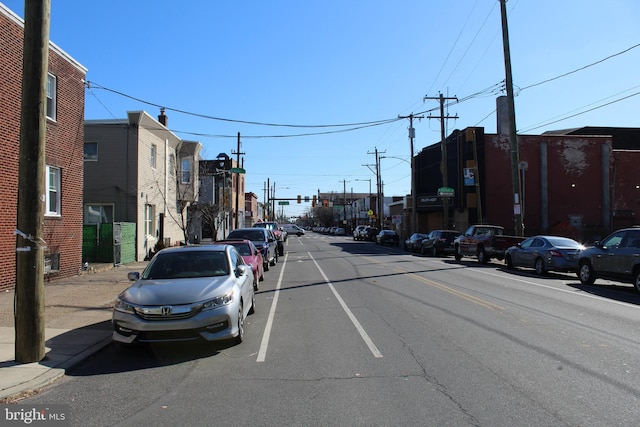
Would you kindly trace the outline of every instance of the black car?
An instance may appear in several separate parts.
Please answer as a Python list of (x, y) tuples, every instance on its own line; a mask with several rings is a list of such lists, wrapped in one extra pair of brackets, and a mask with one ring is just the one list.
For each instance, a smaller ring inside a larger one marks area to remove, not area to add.
[(381, 230), (376, 237), (376, 244), (383, 245), (387, 244), (392, 245), (399, 246), (399, 236), (396, 231), (392, 230)]
[(404, 245), (403, 246), (405, 251), (416, 252), (420, 251), (422, 242), (427, 236), (427, 234), (421, 233), (413, 233), (408, 239), (404, 241)]
[(461, 233), (455, 231), (445, 230), (432, 230), (422, 242), (420, 252), (423, 254), (430, 254), (434, 256), (438, 256), (444, 254), (454, 254), (454, 247), (453, 242)]
[(374, 241), (376, 241), (376, 236), (378, 235), (379, 231), (377, 228), (368, 226), (364, 230), (361, 235), (361, 240)]
[(253, 227), (258, 228), (266, 228), (272, 232), (277, 242), (277, 251), (279, 256), (284, 256), (284, 244), (287, 240), (288, 234), (277, 222), (258, 222), (253, 225)]
[(600, 242), (595, 242), (594, 246), (584, 249), (579, 255), (579, 265), (578, 276), (582, 284), (592, 285), (597, 278), (609, 279), (629, 283), (633, 283), (637, 291), (640, 292), (640, 228), (634, 227), (619, 230), (613, 233)]
[(273, 266), (277, 263), (278, 257), (277, 242), (271, 230), (264, 228), (254, 228), (244, 228), (236, 229), (230, 232), (225, 240), (242, 239), (252, 240), (257, 249), (261, 251), (263, 258), (264, 271), (268, 271), (270, 265)]

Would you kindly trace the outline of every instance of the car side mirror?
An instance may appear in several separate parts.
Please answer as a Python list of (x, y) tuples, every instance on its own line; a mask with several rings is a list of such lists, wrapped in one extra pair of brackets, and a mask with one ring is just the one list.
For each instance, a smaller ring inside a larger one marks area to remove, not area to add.
[(140, 273), (138, 272), (129, 272), (127, 276), (129, 281), (135, 281), (139, 280), (140, 276)]
[(235, 273), (236, 277), (240, 277), (245, 274), (246, 274), (247, 270), (247, 266), (245, 265), (238, 265), (235, 270)]

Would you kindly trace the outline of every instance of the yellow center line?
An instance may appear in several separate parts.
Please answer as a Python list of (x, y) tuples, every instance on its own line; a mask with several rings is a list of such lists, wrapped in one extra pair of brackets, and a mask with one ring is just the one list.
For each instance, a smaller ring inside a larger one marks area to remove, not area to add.
[[(418, 281), (429, 285), (473, 303), (492, 310), (503, 310), (502, 306), (493, 303), (464, 292), (455, 289), (448, 286), (423, 277), (418, 275), (396, 267), (390, 267), (396, 272), (405, 274), (410, 277)], [(368, 257), (363, 257), (371, 262), (382, 265), (383, 263)]]

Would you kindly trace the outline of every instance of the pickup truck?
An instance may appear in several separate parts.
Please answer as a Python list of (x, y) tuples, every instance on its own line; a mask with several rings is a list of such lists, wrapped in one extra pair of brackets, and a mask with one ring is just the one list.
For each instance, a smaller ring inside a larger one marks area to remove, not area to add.
[(490, 225), (475, 225), (468, 228), (466, 232), (454, 240), (454, 256), (457, 261), (461, 260), (463, 256), (475, 256), (480, 264), (487, 264), (492, 257), (503, 261), (506, 249), (523, 241), (524, 237), (504, 235), (504, 228), (500, 226)]

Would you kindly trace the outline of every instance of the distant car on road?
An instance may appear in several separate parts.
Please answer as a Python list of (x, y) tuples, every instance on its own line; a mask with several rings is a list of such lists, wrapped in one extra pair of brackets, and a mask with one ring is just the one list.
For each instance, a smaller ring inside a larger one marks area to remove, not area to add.
[(281, 227), (283, 230), (287, 232), (287, 235), (294, 235), (301, 236), (305, 234), (305, 230), (298, 226), (294, 224), (282, 224)]
[(640, 228), (634, 227), (616, 231), (600, 242), (595, 242), (595, 246), (584, 249), (579, 256), (579, 265), (578, 276), (582, 284), (591, 285), (599, 278), (614, 280), (634, 284), (635, 289), (640, 293)]
[(362, 233), (363, 233), (366, 227), (365, 225), (357, 225), (353, 232), (353, 239), (356, 240), (361, 240)]
[(334, 235), (338, 236), (342, 236), (346, 235), (346, 231), (344, 228), (340, 227), (336, 227), (334, 231), (333, 232)]
[(361, 240), (366, 240), (375, 242), (376, 240), (376, 236), (378, 235), (379, 231), (376, 227), (367, 226), (361, 235)]
[(403, 247), (405, 251), (415, 252), (419, 252), (421, 250), (422, 240), (428, 236), (423, 233), (413, 233), (409, 238), (404, 241)]
[(505, 254), (505, 261), (507, 268), (512, 269), (516, 267), (534, 268), (537, 274), (543, 275), (550, 271), (571, 272), (576, 272), (578, 269), (578, 261), (580, 252), (584, 249), (583, 245), (572, 239), (564, 237), (540, 235), (527, 238), (522, 242), (510, 247)]
[(455, 250), (454, 245), (455, 239), (462, 234), (456, 231), (444, 230), (433, 230), (427, 234), (426, 238), (421, 241), (421, 254), (430, 254), (433, 256), (446, 255), (453, 254)]
[(399, 246), (399, 236), (396, 231), (392, 230), (381, 230), (376, 237), (376, 243), (380, 245), (384, 245), (386, 244), (390, 245)]
[(129, 273), (128, 278), (136, 283), (119, 294), (115, 302), (112, 320), (113, 330), (112, 339), (127, 346), (139, 342), (156, 342), (213, 341), (232, 339), (238, 344), (244, 340), (245, 317), (255, 311), (255, 294), (253, 284), (254, 277), (250, 266), (245, 264), (242, 257), (232, 245), (213, 245), (173, 247), (161, 250), (152, 259), (142, 273), (136, 272)]

